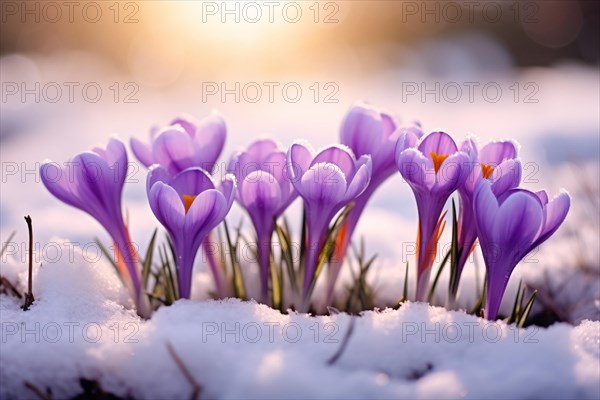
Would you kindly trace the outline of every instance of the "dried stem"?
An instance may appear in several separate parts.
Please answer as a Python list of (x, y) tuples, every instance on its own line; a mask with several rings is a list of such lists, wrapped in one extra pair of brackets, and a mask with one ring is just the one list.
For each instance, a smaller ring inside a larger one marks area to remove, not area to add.
[(35, 300), (32, 291), (32, 280), (33, 258), (33, 235), (32, 220), (29, 215), (24, 217), (28, 227), (29, 237), (29, 258), (28, 281), (28, 291), (25, 295), (25, 301), (22, 307), (24, 311), (28, 310)]
[(171, 343), (167, 341), (166, 346), (171, 356), (182, 373), (193, 389), (191, 399), (198, 400), (200, 396), (202, 389), (201, 385), (196, 381), (192, 374), (176, 352)]
[(344, 352), (349, 342), (349, 340), (353, 332), (356, 320), (356, 317), (351, 317), (350, 323), (347, 331), (337, 352), (328, 360), (327, 365), (331, 365), (335, 364)]

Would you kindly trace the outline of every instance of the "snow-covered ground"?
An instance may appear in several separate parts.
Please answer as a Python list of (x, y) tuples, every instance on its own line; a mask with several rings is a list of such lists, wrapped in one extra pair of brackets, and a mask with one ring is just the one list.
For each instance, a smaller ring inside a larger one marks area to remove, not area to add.
[[(36, 268), (34, 276), (36, 302), (27, 313), (19, 309), (20, 301), (1, 295), (2, 353), (0, 398), (35, 398), (34, 390), (44, 393), (49, 389), (54, 399), (71, 397), (81, 393), (80, 379), (92, 380), (101, 390), (123, 397), (162, 399), (190, 399), (198, 386), (201, 398), (430, 398), (566, 398), (597, 399), (600, 395), (600, 322), (585, 321), (577, 326), (561, 323), (547, 328), (531, 327), (519, 330), (502, 322), (493, 323), (463, 313), (416, 303), (407, 303), (397, 310), (370, 311), (354, 317), (344, 314), (316, 317), (293, 313), (286, 315), (260, 304), (236, 300), (214, 301), (180, 301), (170, 307), (163, 307), (148, 321), (142, 321), (131, 311), (123, 308), (126, 295), (109, 266), (104, 264), (91, 265), (76, 251), (72, 262), (60, 266)], [(21, 285), (26, 279), (21, 265), (12, 263), (3, 266), (3, 273)]]

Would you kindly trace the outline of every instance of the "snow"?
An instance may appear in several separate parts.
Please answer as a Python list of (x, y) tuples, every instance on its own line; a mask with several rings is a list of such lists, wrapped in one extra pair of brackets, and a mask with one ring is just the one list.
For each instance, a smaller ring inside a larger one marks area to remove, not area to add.
[[(193, 389), (168, 349), (168, 343), (202, 389), (201, 398), (582, 398), (597, 399), (600, 395), (600, 322), (584, 321), (577, 326), (561, 323), (548, 328), (532, 327), (519, 330), (502, 322), (490, 322), (466, 314), (420, 303), (406, 303), (397, 310), (368, 311), (359, 316), (338, 313), (317, 317), (296, 313), (283, 314), (264, 305), (232, 299), (217, 301), (182, 300), (169, 307), (161, 307), (148, 322), (140, 320), (134, 312), (110, 265), (103, 262), (89, 264), (76, 248), (71, 262), (34, 268), (34, 305), (26, 313), (19, 308), (21, 303), (12, 297), (0, 295), (2, 337), (0, 398), (30, 398), (34, 394), (24, 386), (26, 381), (43, 391), (50, 387), (54, 398), (71, 397), (81, 393), (79, 378), (97, 381), (103, 390), (124, 397), (189, 399)], [(0, 272), (23, 289), (26, 279), (25, 264), (9, 259)], [(339, 351), (352, 323), (353, 328), (341, 356), (331, 365), (330, 360)]]

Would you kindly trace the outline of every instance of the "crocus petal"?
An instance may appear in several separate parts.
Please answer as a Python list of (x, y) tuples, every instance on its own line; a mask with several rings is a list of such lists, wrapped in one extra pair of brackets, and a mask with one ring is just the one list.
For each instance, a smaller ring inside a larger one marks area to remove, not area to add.
[(460, 147), (460, 151), (462, 151), (468, 154), (472, 153), (476, 159), (477, 157), (478, 159), (479, 150), (478, 152), (478, 147), (476, 142), (472, 137), (463, 141), (459, 147)]
[(266, 171), (255, 171), (247, 176), (240, 184), (240, 199), (242, 204), (248, 209), (258, 210), (263, 213), (278, 209), (280, 205), (282, 196), (280, 186), (274, 177)]
[(386, 113), (381, 113), (381, 117), (383, 130), (383, 135), (384, 139), (389, 137), (397, 130), (397, 126), (395, 121), (393, 117)]
[(224, 146), (226, 137), (226, 125), (224, 120), (220, 114), (213, 112), (208, 116), (201, 120), (196, 130), (194, 141), (196, 152), (196, 165), (208, 169), (208, 164), (213, 164), (218, 158)]
[(544, 206), (547, 205), (549, 200), (547, 192), (544, 190), (542, 190), (534, 193), (537, 195), (541, 202)]
[(124, 144), (119, 140), (115, 138), (111, 138), (108, 143), (106, 148), (105, 159), (108, 165), (114, 172), (114, 180), (117, 185), (123, 185), (127, 176), (128, 162), (127, 152)]
[(371, 177), (371, 172), (372, 166), (370, 156), (362, 156), (358, 163), (360, 166), (348, 186), (348, 188), (343, 200), (344, 203), (348, 202), (354, 199), (361, 194), (362, 194), (369, 184)]
[(374, 153), (383, 140), (384, 128), (384, 123), (380, 113), (374, 108), (364, 104), (357, 104), (350, 109), (343, 122), (340, 135), (341, 142), (353, 149), (357, 155), (370, 154)]
[(133, 153), (140, 163), (146, 167), (148, 167), (153, 164), (153, 158), (152, 151), (150, 145), (143, 142), (134, 137), (130, 141), (130, 146)]
[(202, 169), (197, 167), (193, 167), (185, 170), (176, 175), (170, 182), (169, 185), (182, 197), (185, 195), (196, 195), (206, 190), (215, 189), (215, 185), (209, 173)]
[(151, 166), (147, 175), (146, 184), (146, 189), (148, 194), (153, 185), (157, 182), (161, 182), (168, 183), (172, 177), (170, 173), (162, 166), (158, 164), (155, 164)]
[(175, 190), (163, 182), (156, 182), (151, 188), (148, 196), (151, 209), (159, 221), (169, 232), (174, 240), (177, 236), (177, 232), (179, 232), (183, 226), (185, 211), (184, 205), (181, 198)]
[(196, 131), (198, 123), (194, 117), (186, 114), (182, 114), (171, 121), (169, 125), (174, 126), (178, 125), (191, 137), (195, 136)]
[(191, 249), (197, 249), (202, 241), (210, 231), (214, 229), (225, 217), (229, 211), (228, 203), (222, 193), (218, 190), (211, 189), (200, 193), (194, 200), (185, 217), (185, 221), (183, 229), (183, 233), (185, 240), (191, 247)]
[(418, 148), (424, 155), (429, 156), (432, 151), (439, 155), (449, 155), (454, 153), (458, 151), (456, 144), (450, 135), (444, 132), (432, 132), (423, 138), (419, 144)]
[(74, 207), (82, 209), (83, 207), (81, 200), (77, 195), (76, 190), (76, 184), (73, 179), (73, 176), (68, 174), (67, 169), (62, 168), (56, 163), (48, 161), (42, 164), (40, 168), (41, 179), (44, 185), (50, 192), (52, 194), (60, 200)]
[(398, 143), (396, 149), (396, 153), (398, 154), (404, 150), (410, 148), (416, 147), (419, 141), (423, 136), (423, 132), (420, 127), (414, 126), (404, 127), (400, 128), (400, 136), (398, 137), (403, 137), (403, 141)]
[[(494, 228), (495, 217), (499, 208), (499, 203), (491, 188), (491, 184), (485, 180), (481, 180), (476, 184), (473, 201), (474, 213), (478, 232), (493, 232)], [(479, 238), (485, 241), (488, 237), (481, 237)]]
[(565, 219), (570, 207), (570, 197), (568, 193), (562, 192), (551, 201), (544, 207), (544, 225), (538, 237), (532, 246), (532, 249), (540, 245), (556, 232), (556, 231)]
[(122, 186), (116, 186), (113, 181), (113, 173), (108, 167), (105, 160), (93, 152), (84, 152), (73, 158), (72, 162), (74, 166), (75, 176), (70, 178), (76, 182), (76, 191), (85, 210), (92, 215), (102, 223), (107, 223), (101, 215), (105, 214), (104, 210), (112, 210), (120, 208), (119, 203), (121, 194)]
[(331, 163), (336, 165), (343, 173), (347, 181), (351, 180), (354, 174), (355, 170), (356, 159), (349, 148), (338, 145), (331, 146), (324, 149), (315, 156), (311, 164), (311, 166), (321, 163)]
[(347, 186), (345, 177), (343, 172), (337, 165), (329, 163), (320, 163), (312, 166), (302, 177), (301, 182), (303, 196), (310, 202), (322, 205), (335, 205), (341, 202), (345, 195)]
[(313, 159), (313, 152), (311, 148), (298, 142), (293, 144), (288, 151), (286, 161), (287, 173), (289, 176), (293, 185), (298, 189), (300, 181), (305, 172), (310, 168), (311, 162)]
[(222, 194), (226, 200), (227, 209), (230, 209), (234, 201), (237, 187), (237, 182), (235, 176), (231, 174), (227, 174), (221, 183), (219, 189)]
[(175, 174), (189, 167), (194, 166), (193, 154), (194, 150), (192, 140), (188, 134), (180, 127), (170, 127), (158, 134), (153, 144), (153, 155), (155, 162), (161, 164), (173, 174)]
[(448, 195), (452, 192), (460, 187), (464, 183), (471, 173), (471, 169), (473, 166), (470, 162), (470, 156), (463, 152), (458, 152), (451, 155), (443, 161), (438, 171), (435, 175), (436, 179), (436, 183), (432, 190), (437, 193), (444, 193)]
[[(510, 195), (501, 205), (495, 217), (493, 237), (500, 248), (508, 250), (514, 253), (519, 259), (527, 253), (530, 246), (539, 233), (542, 226), (543, 218), (543, 210), (540, 203), (533, 193), (522, 191), (518, 191)], [(483, 209), (478, 209), (478, 212), (488, 212)]]
[(280, 151), (279, 145), (274, 141), (270, 139), (259, 139), (254, 142), (250, 145), (246, 151), (254, 160), (263, 160), (267, 158), (271, 154), (275, 152)]
[(433, 186), (435, 179), (434, 168), (431, 159), (425, 156), (419, 151), (413, 148), (409, 148), (398, 154), (397, 153), (396, 162), (397, 166), (402, 176), (414, 189), (421, 190), (428, 190)]
[(495, 168), (489, 179), (492, 183), (492, 189), (495, 195), (498, 196), (510, 189), (517, 187), (520, 183), (521, 179), (522, 169), (520, 160), (516, 159), (510, 159), (503, 162)]
[(517, 154), (517, 149), (515, 145), (512, 141), (503, 141), (491, 142), (482, 147), (479, 153), (478, 158), (480, 162), (486, 164), (490, 165), (495, 166), (499, 165), (503, 161), (508, 159), (512, 159), (516, 158)]

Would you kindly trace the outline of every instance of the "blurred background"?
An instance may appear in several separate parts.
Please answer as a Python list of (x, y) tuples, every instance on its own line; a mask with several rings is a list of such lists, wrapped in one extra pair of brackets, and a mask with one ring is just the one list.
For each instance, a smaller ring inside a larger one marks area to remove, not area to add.
[[(573, 209), (562, 232), (563, 238), (549, 241), (538, 258), (559, 266), (580, 264), (597, 274), (600, 256), (598, 179), (600, 144), (600, 72), (599, 67), (600, 3), (596, 1), (389, 1), (106, 1), (88, 2), (2, 1), (1, 6), (0, 44), (2, 189), (0, 210), (2, 239), (17, 228), (19, 241), (25, 238), (23, 215), (32, 214), (40, 242), (56, 235), (86, 242), (101, 231), (92, 219), (61, 204), (43, 189), (36, 172), (42, 159), (64, 162), (74, 154), (107, 141), (110, 135), (146, 137), (153, 124), (165, 124), (182, 111), (200, 118), (217, 108), (228, 122), (228, 140), (221, 160), (225, 161), (233, 151), (260, 136), (272, 136), (287, 146), (296, 138), (306, 138), (318, 147), (337, 141), (343, 115), (356, 100), (368, 101), (393, 113), (401, 122), (420, 121), (426, 131), (445, 130), (461, 140), (468, 135), (478, 135), (483, 143), (495, 138), (515, 138), (522, 146), (525, 187), (534, 190), (547, 188), (552, 195), (564, 186), (574, 196)], [(380, 254), (382, 265), (403, 266), (400, 242), (414, 241), (416, 208), (410, 191), (397, 175), (377, 192), (358, 231), (366, 236), (369, 250)], [(135, 239), (146, 244), (156, 223), (146, 203), (144, 188), (145, 172), (133, 167), (125, 198)], [(597, 280), (591, 290), (600, 297)]]

